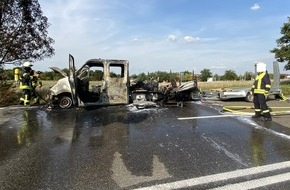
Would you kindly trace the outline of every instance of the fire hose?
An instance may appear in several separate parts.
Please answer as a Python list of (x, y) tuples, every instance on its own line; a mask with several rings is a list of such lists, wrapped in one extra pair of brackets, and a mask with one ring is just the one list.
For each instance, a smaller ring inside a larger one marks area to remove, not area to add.
[[(233, 114), (244, 115), (253, 115), (254, 113), (253, 114), (254, 107), (252, 106), (224, 106), (222, 109), (223, 112), (229, 112)], [(269, 107), (269, 108), (271, 115), (286, 115), (290, 114), (290, 107)]]

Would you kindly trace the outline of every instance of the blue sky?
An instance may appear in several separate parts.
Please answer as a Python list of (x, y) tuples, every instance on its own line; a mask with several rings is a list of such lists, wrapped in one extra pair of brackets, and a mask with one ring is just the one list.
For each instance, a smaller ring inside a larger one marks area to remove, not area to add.
[[(290, 1), (282, 0), (263, 0), (259, 1), (243, 0), (121, 0), (39, 0), (42, 9), (51, 24), (48, 30), (49, 34), (55, 41), (55, 55), (51, 58), (34, 63), (34, 68), (40, 70), (49, 70), (48, 67), (55, 66), (62, 68), (68, 67), (68, 54), (73, 54), (78, 68), (87, 60), (93, 58), (116, 59), (128, 59), (130, 64), (130, 74), (138, 74), (142, 72), (167, 71), (173, 70), (177, 72), (194, 70), (197, 74), (204, 69), (210, 69), (213, 74), (224, 74), (225, 70), (233, 70), (238, 74), (243, 74), (247, 71), (254, 71), (254, 65), (256, 61), (262, 61), (266, 63), (270, 72), (272, 71), (272, 64), (275, 55), (268, 51), (276, 46), (276, 40), (281, 36), (280, 29), (290, 15)], [(281, 63), (281, 70), (285, 65)]]

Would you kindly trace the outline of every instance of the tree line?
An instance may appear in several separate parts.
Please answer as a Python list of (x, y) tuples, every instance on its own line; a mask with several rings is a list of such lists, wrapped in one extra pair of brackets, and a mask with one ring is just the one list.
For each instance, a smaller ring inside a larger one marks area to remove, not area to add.
[[(191, 81), (196, 79), (203, 82), (211, 78), (216, 81), (224, 81), (247, 80), (252, 80), (254, 77), (254, 73), (250, 72), (246, 72), (242, 75), (237, 75), (234, 70), (226, 70), (223, 75), (214, 74), (208, 69), (203, 69), (200, 73), (196, 74), (192, 72), (187, 71), (181, 72), (173, 72), (159, 71), (144, 73), (130, 75), (130, 79), (137, 81), (141, 81), (158, 80), (159, 83), (165, 81), (169, 82), (174, 81), (180, 81), (184, 82)], [(42, 72), (40, 76), (41, 80), (51, 80), (56, 81), (63, 77), (62, 75), (53, 71), (46, 71)], [(91, 71), (89, 75), (91, 80), (97, 81), (102, 80), (103, 72), (99, 70)], [(5, 76), (5, 80), (14, 80), (14, 69), (5, 70), (6, 75)], [(61, 70), (68, 75), (68, 70), (69, 69), (65, 68)], [(111, 76), (115, 77), (118, 75), (111, 71)], [(269, 75), (272, 76), (272, 74)]]

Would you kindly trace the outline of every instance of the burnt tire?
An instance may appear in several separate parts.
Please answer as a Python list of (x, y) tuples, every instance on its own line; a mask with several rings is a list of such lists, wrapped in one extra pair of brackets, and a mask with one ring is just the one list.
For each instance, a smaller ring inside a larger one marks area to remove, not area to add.
[(249, 102), (253, 102), (253, 95), (249, 92), (248, 92), (245, 98), (246, 101)]
[(72, 100), (73, 99), (69, 96), (61, 96), (59, 99), (58, 104), (60, 108), (65, 109), (71, 108), (73, 103)]

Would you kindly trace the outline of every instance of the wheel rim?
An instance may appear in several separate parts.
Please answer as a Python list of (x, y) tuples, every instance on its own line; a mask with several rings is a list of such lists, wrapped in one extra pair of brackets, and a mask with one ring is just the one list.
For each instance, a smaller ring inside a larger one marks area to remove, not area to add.
[(72, 101), (70, 97), (65, 96), (61, 98), (59, 102), (59, 105), (60, 107), (65, 109), (66, 108), (70, 108), (72, 104)]
[(253, 95), (249, 94), (248, 93), (246, 99), (248, 102), (252, 102), (253, 100)]

